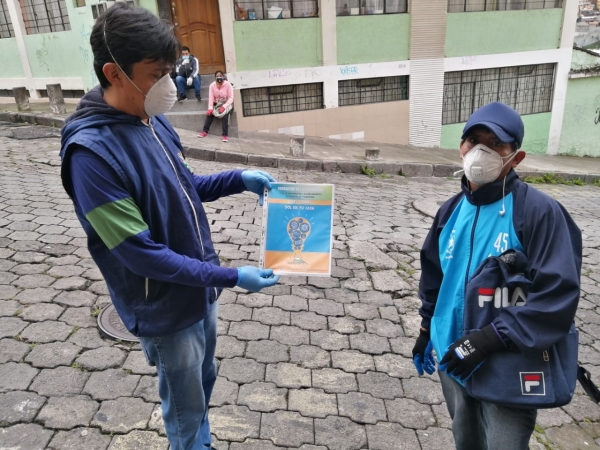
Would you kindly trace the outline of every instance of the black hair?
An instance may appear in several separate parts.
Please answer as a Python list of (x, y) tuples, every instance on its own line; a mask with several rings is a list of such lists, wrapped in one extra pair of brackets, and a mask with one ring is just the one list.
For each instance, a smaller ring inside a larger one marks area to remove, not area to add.
[(186, 46), (182, 46), (181, 51), (186, 51), (190, 52), (190, 51), (189, 47)]
[(217, 70), (215, 73), (215, 76), (216, 78), (219, 73), (224, 76), (224, 74), (221, 70)]
[(179, 55), (180, 44), (172, 31), (172, 27), (163, 22), (149, 11), (143, 8), (129, 6), (124, 2), (118, 2), (98, 18), (91, 32), (90, 41), (94, 57), (93, 66), (101, 86), (106, 89), (110, 84), (103, 72), (103, 68), (106, 63), (116, 62), (127, 75), (131, 76), (132, 66), (144, 60), (159, 61), (174, 63)]

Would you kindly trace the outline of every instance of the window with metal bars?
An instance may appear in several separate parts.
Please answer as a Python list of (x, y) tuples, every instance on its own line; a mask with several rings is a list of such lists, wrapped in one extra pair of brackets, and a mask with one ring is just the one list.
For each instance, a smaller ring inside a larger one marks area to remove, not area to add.
[(36, 34), (71, 30), (69, 18), (65, 0), (21, 0), (21, 7), (25, 26), (27, 34)]
[(241, 89), (242, 98), (243, 114), (246, 117), (250, 116), (283, 113), (319, 109), (323, 108), (323, 83), (312, 83), (308, 84), (301, 84), (261, 88)]
[(362, 15), (385, 14), (408, 13), (408, 0), (336, 0), (336, 6), (337, 16)]
[(9, 38), (14, 37), (14, 32), (11, 19), (9, 13), (6, 0), (0, 0), (0, 38)]
[(448, 5), (448, 12), (463, 12), (486, 11), (519, 10), (548, 9), (557, 8), (562, 8), (563, 4), (563, 0), (449, 0)]
[(338, 96), (339, 106), (344, 106), (351, 105), (404, 100), (408, 99), (408, 76), (394, 76), (392, 77), (384, 77), (360, 79), (338, 81)]
[(497, 101), (502, 102), (512, 107), (522, 115), (547, 112), (551, 111), (551, 105), (554, 83), (555, 64), (541, 64), (535, 65), (520, 66), (445, 73), (444, 80), (444, 89), (442, 123), (447, 124), (466, 122), (470, 115), (478, 108), (489, 103)]
[(236, 20), (251, 20), (274, 19), (299, 18), (309, 18), (318, 17), (318, 4), (317, 0), (234, 0), (234, 5)]

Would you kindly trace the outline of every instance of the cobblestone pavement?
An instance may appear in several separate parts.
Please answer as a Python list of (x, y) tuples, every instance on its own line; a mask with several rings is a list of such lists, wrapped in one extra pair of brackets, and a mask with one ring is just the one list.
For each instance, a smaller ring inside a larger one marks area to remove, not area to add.
[[(274, 171), (278, 180), (336, 183), (336, 203), (333, 277), (282, 277), (280, 284), (254, 295), (237, 289), (225, 291), (220, 299), (218, 357), (220, 367), (210, 413), (218, 450), (270, 450), (281, 447), (321, 450), (390, 449), (421, 450), (453, 448), (450, 424), (437, 375), (417, 377), (410, 357), (419, 322), (416, 290), (420, 274), (418, 252), (432, 219), (414, 208), (415, 200), (423, 211), (457, 191), (459, 182), (450, 180)], [(101, 276), (86, 250), (86, 239), (59, 181), (58, 140), (38, 131), (3, 134), (0, 123), (0, 449), (164, 450), (168, 447), (161, 424), (155, 372), (145, 361), (139, 346), (102, 339), (97, 330), (95, 315), (110, 301)], [(577, 320), (581, 334), (580, 360), (600, 381), (600, 268), (600, 187), (552, 185), (541, 188), (565, 204), (585, 233), (582, 295)], [(261, 213), (254, 196), (243, 194), (206, 205), (222, 264), (236, 266), (257, 261)], [(571, 404), (559, 409), (541, 411), (531, 449), (600, 449), (600, 409), (579, 390)], [(230, 165), (192, 161), (196, 173), (208, 173), (234, 167)]]

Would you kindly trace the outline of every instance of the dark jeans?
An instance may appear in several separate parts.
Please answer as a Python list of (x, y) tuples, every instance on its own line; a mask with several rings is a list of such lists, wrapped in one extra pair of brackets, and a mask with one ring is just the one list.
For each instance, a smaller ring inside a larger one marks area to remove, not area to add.
[(534, 430), (537, 413), (537, 409), (518, 409), (506, 407), (475, 399), (466, 393), (466, 389), (442, 371), (439, 372), (443, 392), (450, 415), (453, 420), (452, 429), (457, 450), (527, 450), (529, 446), (529, 440)]
[[(227, 114), (221, 118), (222, 124), (222, 135), (227, 137), (228, 133), (228, 124), (229, 114), (231, 113)], [(213, 121), (214, 117), (212, 114), (211, 115), (206, 117), (205, 123), (203, 129), (204, 132), (208, 133)]]

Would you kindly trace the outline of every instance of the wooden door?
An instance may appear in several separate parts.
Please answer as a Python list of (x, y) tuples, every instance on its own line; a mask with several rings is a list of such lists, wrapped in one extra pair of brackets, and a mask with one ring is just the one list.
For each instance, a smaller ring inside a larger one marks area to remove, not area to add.
[(180, 41), (181, 45), (189, 47), (192, 54), (200, 61), (200, 74), (212, 74), (218, 70), (225, 71), (225, 65), (220, 22), (218, 0), (171, 0), (171, 11), (176, 34)]

